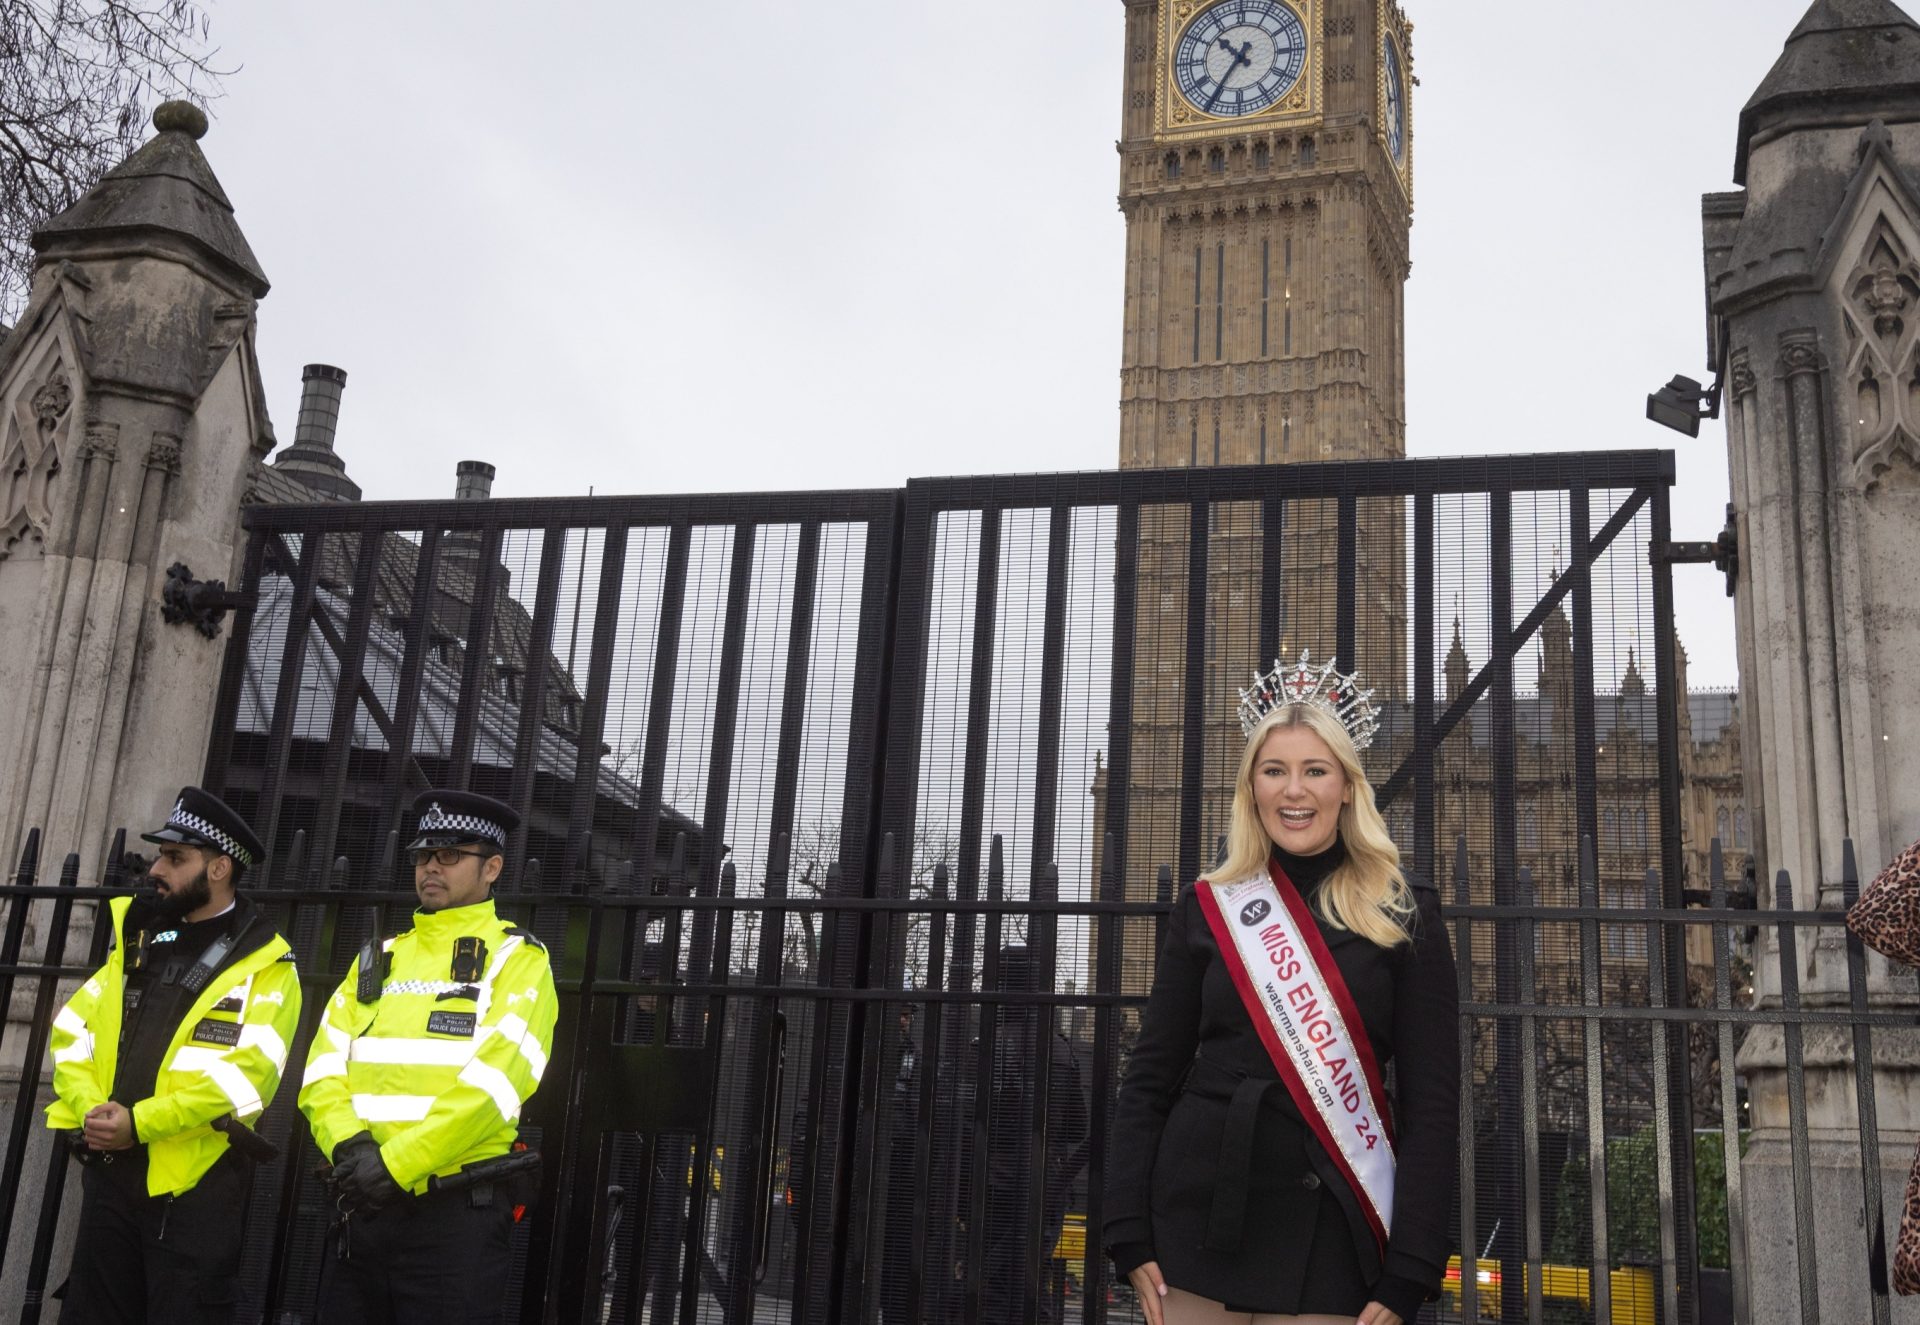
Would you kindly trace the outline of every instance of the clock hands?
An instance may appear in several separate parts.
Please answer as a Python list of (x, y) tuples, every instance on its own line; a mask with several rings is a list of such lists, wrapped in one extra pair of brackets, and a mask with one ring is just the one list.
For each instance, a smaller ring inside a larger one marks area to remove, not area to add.
[(1244, 41), (1237, 51), (1225, 36), (1221, 36), (1216, 44), (1233, 57), (1227, 68), (1219, 75), (1214, 90), (1202, 111), (1211, 111), (1220, 96), (1226, 89), (1227, 80), (1238, 67), (1251, 64), (1249, 53), (1253, 45), (1252, 40)]

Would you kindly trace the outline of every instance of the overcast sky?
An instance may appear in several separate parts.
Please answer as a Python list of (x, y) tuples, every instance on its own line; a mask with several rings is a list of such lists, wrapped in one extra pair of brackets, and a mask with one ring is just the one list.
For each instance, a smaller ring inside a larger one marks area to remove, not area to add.
[[(1115, 205), (1124, 11), (1118, 0), (936, 4), (736, 0), (719, 19), (709, 4), (334, 3), (323, 6), (217, 4), (213, 32), (234, 72), (204, 146), (271, 281), (259, 338), (276, 428), (291, 441), (304, 362), (327, 361), (348, 370), (339, 449), (370, 499), (450, 495), (458, 459), (495, 462), (499, 495), (895, 485), (911, 475), (1109, 468), (1115, 463), (1124, 223)], [(1806, 6), (1804, 0), (1624, 0), (1604, 7), (1519, 0), (1406, 0), (1414, 22), (1416, 206), (1407, 332), (1411, 455), (1674, 446), (1680, 455), (1674, 536), (1707, 539), (1720, 529), (1726, 488), (1723, 435), (1714, 423), (1693, 443), (1643, 420), (1644, 395), (1677, 371), (1705, 379), (1698, 195), (1730, 186), (1737, 115)], [(1735, 684), (1730, 610), (1710, 569), (1680, 568), (1682, 623), (1696, 684)]]

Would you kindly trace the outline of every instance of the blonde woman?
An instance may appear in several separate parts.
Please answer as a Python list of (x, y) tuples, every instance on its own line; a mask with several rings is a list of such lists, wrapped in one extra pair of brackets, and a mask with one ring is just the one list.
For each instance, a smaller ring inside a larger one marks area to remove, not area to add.
[(1302, 656), (1297, 665), (1276, 667), (1242, 695), (1241, 720), (1249, 739), (1238, 772), (1225, 862), (1183, 893), (1171, 915), (1140, 1032), (1116, 1106), (1103, 1235), (1111, 1257), (1139, 1294), (1148, 1325), (1274, 1325), (1279, 1322), (1401, 1324), (1439, 1290), (1450, 1252), (1449, 1215), (1455, 1204), (1459, 1088), (1456, 972), (1435, 889), (1402, 870), (1358, 758), (1378, 722), (1375, 708), (1351, 678)]

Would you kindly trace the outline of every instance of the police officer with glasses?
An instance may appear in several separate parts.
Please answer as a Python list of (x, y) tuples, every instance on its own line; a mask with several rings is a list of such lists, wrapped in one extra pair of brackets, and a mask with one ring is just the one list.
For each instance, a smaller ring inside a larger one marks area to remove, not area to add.
[(517, 816), (505, 803), (472, 793), (435, 789), (415, 801), (416, 835), (410, 844), (418, 904), (410, 930), (367, 942), (331, 999), (311, 1047), (299, 1100), (317, 1146), (333, 1162), (328, 1185), (340, 1212), (323, 1265), (318, 1316), (323, 1325), (491, 1321), (500, 1319), (507, 1299), (511, 1236), (531, 1157), (515, 1152), (521, 1107), (539, 1085), (547, 1060), (558, 1007), (547, 953), (533, 934), (498, 917), (492, 895)]
[(302, 994), (289, 945), (236, 886), (266, 851), (242, 817), (207, 791), (186, 786), (162, 829), (141, 836), (158, 847), (146, 894), (112, 898), (106, 911), (113, 939), (106, 964), (86, 980), (54, 1020), (51, 1037), (55, 1099), (46, 1112), (47, 1126), (71, 1134), (83, 1166), (80, 1222), (60, 1319), (70, 1325), (227, 1322), (232, 1314), (251, 1180), (249, 1155), (272, 1149), (248, 1129), (274, 1097), (298, 1025)]

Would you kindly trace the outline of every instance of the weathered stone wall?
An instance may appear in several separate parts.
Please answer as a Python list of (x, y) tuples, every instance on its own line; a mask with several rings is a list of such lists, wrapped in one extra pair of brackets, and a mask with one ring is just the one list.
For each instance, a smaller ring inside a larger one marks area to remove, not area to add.
[[(1920, 193), (1920, 28), (1890, 3), (1817, 0), (1742, 116), (1736, 174), (1745, 191), (1707, 196), (1704, 211), (1708, 298), (1724, 380), (1731, 490), (1741, 558), (1736, 603), (1747, 790), (1756, 813), (1755, 851), (1763, 905), (1838, 906), (1847, 841), (1868, 876), (1920, 831), (1920, 711), (1909, 701), (1920, 679), (1920, 317)], [(1737, 1060), (1749, 1087), (1752, 1130), (1742, 1172), (1753, 1320), (1798, 1321), (1802, 1258), (1816, 1270), (1824, 1319), (1869, 1319), (1866, 1266), (1876, 1215), (1893, 1235), (1920, 1125), (1920, 1032), (1877, 1028), (1871, 1040), (1880, 1153), (1863, 1158), (1881, 1179), (1881, 1210), (1867, 1210), (1851, 1030), (1816, 1026), (1805, 1031), (1805, 1117), (1793, 1118), (1785, 1038), (1778, 1028), (1756, 1028)], [(1850, 996), (1844, 935), (1835, 930), (1801, 932), (1796, 982), (1807, 1006), (1844, 1009)], [(1793, 1123), (1804, 1123), (1811, 1147), (1813, 1248), (1796, 1245)], [(1754, 977), (1761, 1007), (1781, 1005), (1781, 954), (1772, 930), (1762, 927)], [(1913, 975), (1870, 960), (1870, 999), (1879, 1007), (1915, 1003)], [(1893, 1319), (1920, 1322), (1920, 1305), (1896, 1299)]]
[(240, 505), (257, 457), (272, 445), (253, 350), (255, 308), (265, 289), (195, 141), (205, 119), (175, 120), (77, 205), (41, 230), (32, 300), (0, 362), (0, 464), (18, 475), (0, 482), (0, 599), (9, 626), (0, 639), (0, 805), (0, 858), (11, 861), (29, 827), (43, 827), (48, 853), (81, 852), (82, 877), (97, 877), (114, 827), (157, 820), (181, 784), (198, 780), (204, 755), (224, 642), (161, 621), (160, 591), (168, 564), (184, 560), (203, 578), (227, 577), (236, 562)]

